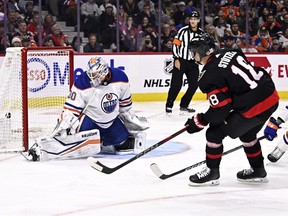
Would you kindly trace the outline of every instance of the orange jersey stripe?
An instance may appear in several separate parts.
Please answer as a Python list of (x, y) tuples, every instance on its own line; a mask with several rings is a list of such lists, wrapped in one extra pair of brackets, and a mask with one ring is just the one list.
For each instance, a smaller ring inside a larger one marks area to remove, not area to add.
[(81, 112), (77, 110), (70, 108), (69, 108), (65, 106), (62, 108), (65, 109), (77, 114), (80, 114)]
[(118, 103), (122, 105), (124, 104), (128, 104), (132, 102), (132, 99), (129, 100), (125, 101), (122, 101)]

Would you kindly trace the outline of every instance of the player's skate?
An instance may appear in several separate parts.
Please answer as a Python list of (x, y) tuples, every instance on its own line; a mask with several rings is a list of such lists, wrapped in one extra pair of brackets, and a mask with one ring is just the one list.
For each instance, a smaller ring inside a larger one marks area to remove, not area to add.
[(257, 182), (264, 183), (270, 181), (266, 178), (267, 174), (266, 171), (264, 167), (260, 167), (262, 168), (255, 168), (245, 169), (237, 173), (237, 180), (243, 182)]
[(184, 115), (193, 113), (196, 111), (192, 108), (186, 107), (180, 107), (180, 115)]
[(199, 172), (189, 177), (190, 182), (189, 183), (190, 186), (215, 186), (220, 184), (219, 179), (220, 177), (219, 168), (209, 169), (211, 168), (205, 167)]
[(280, 148), (276, 147), (275, 148), (270, 154), (269, 153), (267, 157), (271, 162), (275, 163), (276, 162), (284, 155), (285, 151), (282, 151)]

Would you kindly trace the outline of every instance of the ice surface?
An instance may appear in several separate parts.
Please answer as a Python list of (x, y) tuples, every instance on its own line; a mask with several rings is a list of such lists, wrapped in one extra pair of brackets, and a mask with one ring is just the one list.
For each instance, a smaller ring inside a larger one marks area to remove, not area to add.
[[(91, 168), (85, 160), (73, 160), (41, 162), (28, 162), (19, 154), (0, 154), (0, 215), (7, 216), (13, 215), (20, 216), (75, 216), (91, 216), (168, 216), (172, 215), (183, 216), (267, 216), (287, 216), (288, 196), (288, 154), (283, 156), (277, 163), (272, 164), (265, 158), (274, 148), (284, 132), (288, 129), (287, 125), (283, 125), (278, 138), (272, 142), (262, 140), (262, 148), (269, 179), (269, 183), (257, 184), (246, 184), (236, 181), (236, 173), (245, 168), (249, 168), (248, 162), (242, 149), (224, 156), (221, 163), (221, 172), (220, 185), (212, 187), (188, 187), (188, 177), (195, 172), (201, 170), (200, 166), (166, 180), (161, 180), (154, 175), (150, 169), (150, 163), (157, 163), (162, 171), (168, 174), (196, 163), (205, 159), (205, 130), (192, 135), (185, 132), (139, 159), (109, 175), (101, 173)], [(172, 117), (166, 117), (164, 110), (164, 102), (151, 103), (134, 103), (134, 110), (140, 115), (147, 116), (151, 124), (151, 128), (147, 130), (148, 145), (152, 145), (164, 139), (170, 135), (183, 128), (188, 116), (180, 116), (176, 102)], [(113, 168), (133, 156), (107, 156), (99, 155), (99, 162)], [(227, 138), (224, 142), (224, 150), (226, 151), (241, 144), (240, 140)], [(207, 101), (192, 101), (191, 106), (199, 112), (206, 110), (208, 105)], [(277, 113), (286, 106), (287, 101), (282, 101), (277, 112), (273, 116), (277, 117)]]

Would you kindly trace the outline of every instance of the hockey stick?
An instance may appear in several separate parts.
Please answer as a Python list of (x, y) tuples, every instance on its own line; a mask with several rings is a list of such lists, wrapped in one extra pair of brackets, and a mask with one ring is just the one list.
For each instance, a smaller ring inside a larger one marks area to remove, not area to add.
[(91, 157), (88, 157), (87, 160), (88, 164), (93, 168), (97, 170), (106, 174), (110, 174), (125, 166), (130, 163), (146, 154), (151, 151), (155, 149), (173, 138), (179, 135), (187, 130), (187, 126), (166, 138), (162, 140), (150, 147), (144, 150), (138, 154), (128, 160), (113, 168), (110, 168), (104, 165), (95, 158)]
[[(195, 164), (189, 166), (178, 171), (168, 174), (164, 174), (160, 169), (156, 163), (152, 163), (150, 166), (151, 169), (156, 176), (163, 180), (167, 179), (179, 174), (187, 171), (193, 168), (195, 168), (201, 165), (206, 163), (206, 159)], [(236, 147), (224, 152), (222, 155), (223, 156), (229, 154), (242, 148), (243, 146), (244, 145), (240, 145)], [(259, 141), (265, 138), (266, 138), (265, 134), (264, 136), (262, 136), (258, 139)]]

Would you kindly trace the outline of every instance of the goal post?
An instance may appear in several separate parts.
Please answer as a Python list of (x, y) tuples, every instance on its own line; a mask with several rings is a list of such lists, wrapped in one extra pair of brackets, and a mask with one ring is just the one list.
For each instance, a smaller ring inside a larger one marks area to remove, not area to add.
[(6, 53), (0, 69), (0, 74), (2, 78), (0, 89), (0, 152), (23, 151), (27, 151), (30, 145), (34, 143), (36, 137), (50, 134), (54, 128), (56, 124), (66, 98), (73, 83), (74, 60), (73, 55), (74, 51), (69, 47), (60, 47), (52, 48), (48, 47), (38, 48), (26, 48), (16, 47), (6, 49)]

